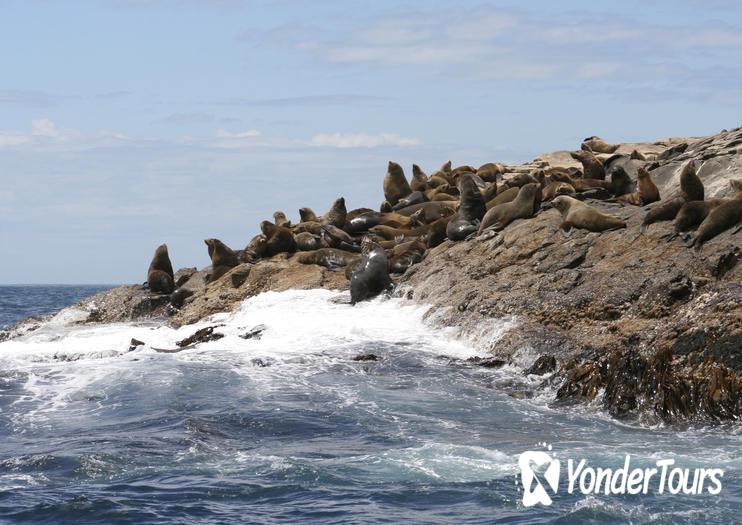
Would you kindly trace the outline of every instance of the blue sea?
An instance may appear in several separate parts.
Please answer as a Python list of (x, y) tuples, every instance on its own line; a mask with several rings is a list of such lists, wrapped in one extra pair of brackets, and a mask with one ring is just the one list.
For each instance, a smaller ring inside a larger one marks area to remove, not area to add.
[[(517, 319), (493, 320), (476, 334), (459, 334), (455, 328), (441, 328), (425, 306), (396, 298), (380, 298), (353, 306), (337, 301), (338, 292), (315, 290), (265, 293), (249, 299), (238, 309), (177, 330), (157, 323), (124, 323), (90, 326), (69, 324), (75, 313), (66, 309), (35, 331), (0, 344), (0, 523), (521, 523), (739, 523), (742, 510), (742, 426), (738, 424), (647, 427), (608, 418), (597, 402), (589, 406), (553, 407), (554, 390), (538, 387), (543, 378), (522, 374), (538, 355), (526, 348), (502, 368), (484, 368), (467, 361), (517, 326)], [(656, 462), (673, 461), (661, 494), (659, 473), (650, 479), (647, 494), (581, 493), (578, 481), (570, 494), (568, 473), (584, 460), (582, 471), (623, 468), (628, 454), (631, 469), (659, 469)], [(0, 287), (0, 322), (7, 324), (24, 315), (59, 309), (96, 290), (89, 287)], [(532, 480), (519, 467), (519, 457), (530, 450), (560, 461), (555, 493), (544, 465), (528, 464), (537, 474)], [(225, 337), (175, 353), (158, 353), (207, 325)], [(718, 494), (708, 478), (700, 494), (691, 491), (695, 469), (720, 470)], [(526, 494), (550, 497), (529, 507), (524, 504)], [(362, 354), (375, 354), (377, 361), (354, 361)], [(146, 343), (130, 350), (132, 337)]]

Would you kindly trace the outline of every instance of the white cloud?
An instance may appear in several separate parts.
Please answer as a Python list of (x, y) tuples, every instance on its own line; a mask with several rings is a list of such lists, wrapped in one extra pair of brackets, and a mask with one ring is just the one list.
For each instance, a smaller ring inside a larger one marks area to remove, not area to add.
[(257, 130), (253, 129), (248, 130), (243, 132), (232, 133), (222, 129), (216, 130), (216, 135), (218, 138), (235, 139), (241, 139), (261, 136), (261, 132)]
[(342, 148), (371, 148), (381, 146), (411, 146), (422, 145), (419, 139), (402, 137), (396, 134), (384, 133), (376, 135), (370, 135), (361, 133), (355, 134), (351, 133), (347, 134), (336, 133), (334, 134), (320, 134), (316, 135), (311, 139), (310, 144), (314, 146)]

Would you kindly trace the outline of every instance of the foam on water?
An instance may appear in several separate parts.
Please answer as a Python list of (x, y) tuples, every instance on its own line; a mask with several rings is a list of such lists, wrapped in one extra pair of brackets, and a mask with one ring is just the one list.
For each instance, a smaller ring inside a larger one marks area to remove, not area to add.
[[(668, 504), (666, 515), (683, 520), (708, 507), (703, 500), (655, 497), (628, 501), (592, 496), (565, 497), (551, 509), (523, 509), (515, 483), (518, 454), (547, 440), (561, 459), (585, 458), (594, 466), (621, 467), (626, 453), (637, 466), (652, 466), (657, 459), (673, 458), (684, 467), (722, 467), (731, 472), (724, 480), (729, 501), (714, 504), (715, 519), (737, 515), (742, 489), (735, 473), (742, 472), (740, 424), (717, 428), (640, 428), (611, 419), (596, 406), (550, 407), (554, 392), (537, 388), (542, 378), (521, 373), (536, 357), (527, 347), (499, 370), (469, 366), (463, 359), (479, 355), (517, 322), (494, 320), (468, 339), (459, 337), (456, 329), (435, 327), (435, 316), (425, 316), (429, 309), (400, 299), (378, 299), (353, 306), (336, 301), (340, 294), (324, 290), (269, 292), (246, 300), (240, 308), (176, 329), (151, 322), (77, 326), (75, 312), (63, 312), (36, 331), (0, 344), (0, 439), (7, 439), (7, 458), (0, 462), (0, 489), (14, 495), (15, 506), (29, 505), (28, 496), (44, 490), (47, 498), (69, 497), (69, 487), (101, 487), (98, 498), (115, 511), (118, 504), (105, 499), (110, 485), (136, 499), (141, 492), (149, 495), (143, 504), (165, 520), (184, 516), (165, 503), (180, 494), (200, 502), (222, 493), (241, 501), (254, 496), (250, 509), (268, 516), (278, 508), (287, 509), (286, 521), (312, 520), (318, 517), (291, 503), (304, 501), (337, 517), (338, 522), (358, 520), (371, 498), (380, 509), (379, 519), (445, 521), (468, 515), (547, 519), (558, 516), (570, 522), (654, 520)], [(159, 353), (156, 349), (176, 349), (176, 342), (209, 325), (225, 337), (174, 353)], [(370, 363), (353, 361), (354, 355), (375, 353), (381, 360)], [(512, 398), (507, 392), (535, 392), (531, 399)], [(239, 337), (262, 325), (260, 338)], [(232, 519), (242, 514), (239, 505), (227, 513)], [(146, 344), (129, 350), (132, 337)], [(342, 514), (346, 499), (355, 502)], [(436, 508), (431, 515), (413, 513)]]

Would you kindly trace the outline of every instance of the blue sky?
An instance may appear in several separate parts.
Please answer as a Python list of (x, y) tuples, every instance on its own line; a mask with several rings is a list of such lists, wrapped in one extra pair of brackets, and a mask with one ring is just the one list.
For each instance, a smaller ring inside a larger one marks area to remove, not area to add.
[(174, 267), (209, 265), (204, 238), (217, 237), (238, 250), (258, 232), (258, 224), (280, 208), (294, 221), (302, 205), (323, 214), (335, 198), (345, 196), (348, 207), (377, 207), (383, 199), (382, 181), (389, 159), (401, 163), (409, 176), (414, 161), (430, 173), (447, 160), (476, 166), (489, 161), (524, 162), (545, 151), (578, 148), (581, 138), (595, 134), (611, 142), (653, 140), (670, 136), (703, 135), (742, 125), (742, 6), (735, 1), (513, 2), (328, 2), (209, 0), (0, 1), (0, 269), (0, 283), (131, 283), (144, 281), (154, 247), (166, 241)]

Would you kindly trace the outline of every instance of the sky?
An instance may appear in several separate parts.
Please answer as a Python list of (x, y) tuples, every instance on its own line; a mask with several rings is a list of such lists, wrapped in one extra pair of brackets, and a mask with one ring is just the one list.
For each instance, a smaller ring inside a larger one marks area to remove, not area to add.
[(700, 136), (742, 126), (742, 2), (718, 0), (590, 2), (572, 1), (397, 1), (99, 0), (94, 1), (0, 0), (0, 263), (0, 284), (65, 283), (143, 283), (156, 246), (166, 242), (174, 268), (209, 265), (204, 238), (217, 237), (234, 249), (242, 249), (277, 209), (296, 222), (302, 205), (322, 214), (342, 195), (348, 208), (377, 207), (383, 200), (382, 182), (389, 159), (401, 164), (409, 178), (413, 162), (430, 174), (446, 161), (477, 166), (487, 162), (522, 163), (546, 151), (578, 149), (582, 138), (596, 134), (610, 142), (652, 141), (671, 136)]

